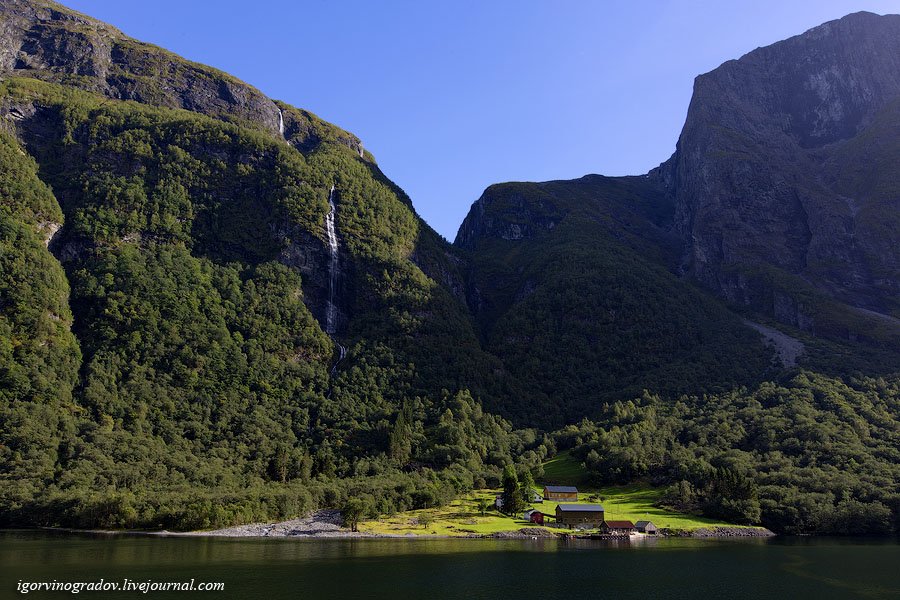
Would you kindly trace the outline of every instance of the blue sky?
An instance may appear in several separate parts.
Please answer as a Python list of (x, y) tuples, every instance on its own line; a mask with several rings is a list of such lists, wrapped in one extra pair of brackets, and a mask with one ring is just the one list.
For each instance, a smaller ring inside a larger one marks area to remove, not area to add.
[(408, 192), (421, 216), (451, 241), (464, 215), (486, 186), (499, 181), (565, 179), (592, 173), (615, 175), (644, 173), (670, 156), (684, 121), (694, 77), (755, 48), (799, 33), (820, 23), (855, 11), (900, 12), (900, 1), (645, 0), (571, 1), (471, 1), (297, 0), (155, 0), (151, 3), (114, 0), (63, 0), (68, 6), (114, 25), (133, 37), (158, 44), (190, 59), (230, 72), (272, 97), (309, 110), (357, 134), (376, 157), (385, 173)]

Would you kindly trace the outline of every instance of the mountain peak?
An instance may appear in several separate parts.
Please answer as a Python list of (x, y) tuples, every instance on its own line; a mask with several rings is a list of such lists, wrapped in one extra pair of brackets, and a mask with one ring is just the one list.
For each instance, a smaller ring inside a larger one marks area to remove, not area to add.
[[(898, 237), (892, 224), (897, 221), (900, 180), (887, 165), (898, 150), (896, 131), (900, 118), (900, 16), (860, 12), (823, 24), (797, 36), (751, 52), (697, 78), (686, 121), (673, 157), (657, 171), (675, 199), (674, 229), (685, 242), (684, 271), (733, 302), (755, 306), (789, 325), (845, 337), (881, 329), (858, 319), (860, 308), (888, 313), (899, 309)], [(849, 308), (824, 307), (835, 300), (848, 304)]]

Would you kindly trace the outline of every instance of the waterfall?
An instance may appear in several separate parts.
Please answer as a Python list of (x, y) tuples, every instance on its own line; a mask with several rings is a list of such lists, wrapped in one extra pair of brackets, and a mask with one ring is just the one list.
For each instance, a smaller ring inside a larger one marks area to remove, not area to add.
[[(329, 273), (329, 292), (326, 307), (325, 332), (334, 339), (336, 330), (337, 310), (335, 300), (336, 286), (339, 265), (338, 244), (335, 222), (336, 207), (334, 201), (335, 186), (333, 184), (328, 196), (329, 211), (326, 217), (326, 230), (330, 252)], [(346, 356), (346, 348), (335, 340), (340, 355), (330, 371), (332, 377), (336, 372), (337, 367)]]
[(279, 132), (284, 138), (284, 123), (282, 110), (279, 107), (278, 111), (279, 115)]
[(328, 199), (329, 207), (329, 211), (326, 217), (326, 229), (330, 251), (329, 278), (329, 293), (326, 308), (326, 333), (333, 336), (335, 332), (335, 323), (337, 310), (335, 303), (336, 280), (338, 275), (338, 244), (335, 226), (335, 217), (336, 209), (333, 198), (334, 198), (335, 187), (332, 184)]

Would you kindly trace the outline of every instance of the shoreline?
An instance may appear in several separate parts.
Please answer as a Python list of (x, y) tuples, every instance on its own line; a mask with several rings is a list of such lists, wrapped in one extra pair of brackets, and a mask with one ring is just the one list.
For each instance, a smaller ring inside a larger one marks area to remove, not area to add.
[(417, 533), (387, 533), (355, 532), (341, 526), (340, 512), (336, 510), (318, 510), (306, 516), (279, 522), (246, 524), (212, 530), (182, 531), (167, 531), (106, 530), (44, 527), (39, 529), (47, 531), (112, 535), (141, 535), (163, 537), (206, 537), (263, 539), (267, 538), (290, 539), (491, 539), (554, 539), (563, 540), (578, 539), (611, 540), (685, 538), (718, 540), (725, 539), (769, 538), (777, 535), (764, 527), (715, 526), (686, 530), (661, 530), (659, 535), (634, 534), (630, 536), (616, 536), (562, 529), (556, 531), (546, 528), (525, 526), (517, 529), (484, 534), (457, 535)]

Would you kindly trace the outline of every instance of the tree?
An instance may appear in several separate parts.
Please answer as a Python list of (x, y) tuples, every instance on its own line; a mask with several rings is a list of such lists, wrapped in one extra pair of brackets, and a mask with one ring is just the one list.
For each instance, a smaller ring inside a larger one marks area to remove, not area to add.
[(512, 465), (507, 465), (504, 470), (503, 475), (503, 492), (501, 497), (503, 502), (502, 511), (507, 514), (516, 514), (524, 507), (521, 492), (517, 475)]
[(522, 501), (524, 505), (530, 504), (533, 498), (535, 483), (531, 471), (526, 469), (519, 484)]
[(477, 508), (481, 515), (481, 516), (485, 516), (485, 514), (490, 507), (492, 503), (486, 498), (480, 498), (477, 502)]
[(409, 460), (412, 449), (412, 428), (410, 424), (413, 420), (412, 413), (412, 407), (407, 400), (399, 412), (397, 419), (391, 431), (389, 438), (389, 453), (392, 459), (401, 465), (405, 465)]
[(342, 508), (341, 512), (343, 523), (345, 527), (350, 527), (352, 532), (357, 532), (359, 522), (372, 511), (369, 504), (365, 499), (357, 497), (351, 497), (346, 502)]
[(287, 480), (289, 472), (291, 456), (290, 455), (290, 449), (285, 445), (279, 445), (270, 463), (269, 471), (273, 479), (283, 483)]

